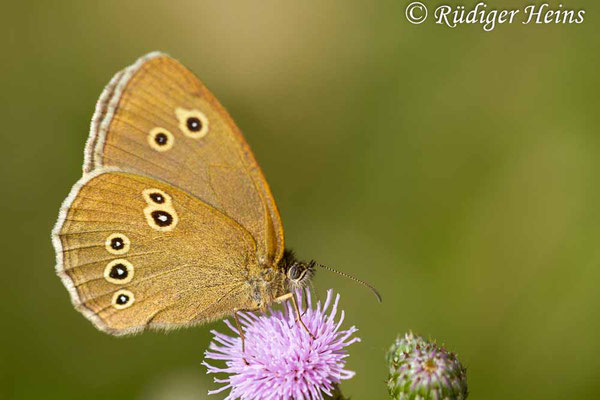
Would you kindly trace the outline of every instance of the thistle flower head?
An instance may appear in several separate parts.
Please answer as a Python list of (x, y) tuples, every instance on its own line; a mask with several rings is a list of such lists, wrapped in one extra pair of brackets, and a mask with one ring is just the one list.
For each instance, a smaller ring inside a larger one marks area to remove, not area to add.
[[(361, 340), (353, 335), (357, 330), (354, 326), (346, 330), (340, 330), (345, 311), (341, 311), (338, 321), (335, 320), (338, 309), (339, 294), (334, 297), (330, 289), (324, 304), (319, 301), (313, 309), (309, 290), (306, 290), (308, 309), (300, 311), (302, 320), (314, 337), (313, 339), (296, 320), (296, 314), (290, 302), (285, 303), (284, 311), (269, 310), (268, 314), (239, 313), (245, 340), (245, 352), (242, 351), (242, 344), (236, 328), (228, 320), (224, 321), (235, 336), (230, 336), (212, 330), (214, 337), (205, 354), (205, 358), (225, 361), (225, 368), (219, 368), (203, 362), (209, 373), (228, 373), (228, 377), (223, 379), (215, 378), (215, 382), (226, 384), (208, 394), (218, 393), (230, 389), (226, 400), (241, 398), (248, 400), (272, 400), (287, 399), (310, 400), (323, 399), (323, 393), (331, 395), (335, 385), (353, 376), (354, 372), (344, 369), (347, 346)], [(297, 296), (300, 305), (302, 301), (300, 291)]]
[(403, 338), (398, 337), (388, 352), (387, 356), (390, 372), (388, 383), (389, 392), (394, 400), (465, 400), (467, 395), (466, 370), (454, 354), (434, 343), (428, 342), (421, 337), (417, 337), (408, 332)]

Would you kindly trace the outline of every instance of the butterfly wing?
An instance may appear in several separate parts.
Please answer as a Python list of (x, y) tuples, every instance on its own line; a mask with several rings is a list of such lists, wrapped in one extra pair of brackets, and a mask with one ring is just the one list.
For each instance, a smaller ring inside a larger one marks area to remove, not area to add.
[(194, 195), (236, 221), (250, 232), (257, 244), (257, 255), (261, 264), (274, 265), (282, 258), (284, 247), (283, 230), (279, 214), (267, 183), (240, 131), (226, 111), (208, 89), (188, 70), (178, 62), (161, 53), (150, 53), (114, 76), (100, 97), (92, 122), (90, 136), (86, 146), (84, 172), (107, 166), (137, 171), (170, 183)]
[(57, 272), (70, 292), (74, 305), (100, 329), (113, 334), (133, 333), (147, 327), (170, 328), (202, 322), (222, 317), (235, 309), (253, 309), (257, 307), (248, 287), (248, 274), (256, 272), (256, 246), (254, 240), (244, 228), (217, 210), (181, 190), (149, 177), (110, 169), (98, 169), (82, 178), (65, 201), (53, 232), (53, 242), (57, 255)]

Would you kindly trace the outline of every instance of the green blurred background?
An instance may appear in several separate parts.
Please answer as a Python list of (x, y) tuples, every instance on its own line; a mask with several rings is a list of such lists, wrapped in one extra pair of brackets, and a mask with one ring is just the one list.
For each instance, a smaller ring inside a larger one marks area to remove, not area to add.
[[(15, 2), (3, 4), (0, 18), (3, 55), (0, 66), (2, 210), (4, 287), (1, 293), (0, 397), (10, 399), (204, 399), (213, 384), (200, 364), (213, 328), (224, 329), (222, 322), (166, 334), (150, 333), (128, 338), (114, 338), (99, 332), (71, 306), (66, 290), (55, 275), (50, 233), (61, 202), (81, 174), (82, 154), (96, 100), (112, 75), (148, 51), (164, 50), (195, 71), (223, 102), (244, 132), (272, 187), (285, 225), (287, 243), (303, 257), (316, 259), (373, 283), (385, 297), (381, 306), (363, 287), (321, 270), (314, 285), (321, 298), (330, 286), (341, 292), (348, 323), (358, 325), (363, 342), (352, 347), (348, 365), (358, 376), (342, 385), (343, 391), (357, 399), (386, 399), (384, 352), (397, 334), (410, 330), (438, 340), (457, 352), (467, 367), (471, 399), (588, 399), (600, 397), (600, 290), (600, 133), (600, 31), (597, 1), (563, 0), (565, 8), (586, 9), (584, 25), (508, 25), (486, 34), (478, 25), (451, 29), (429, 22), (411, 26), (403, 14), (408, 1), (108, 1)], [(489, 2), (490, 7), (524, 7), (528, 1)]]

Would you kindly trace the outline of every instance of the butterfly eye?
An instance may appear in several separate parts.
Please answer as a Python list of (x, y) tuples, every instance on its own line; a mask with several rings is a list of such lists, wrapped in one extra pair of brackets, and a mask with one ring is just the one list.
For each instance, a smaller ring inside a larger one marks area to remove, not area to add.
[(172, 133), (165, 129), (160, 127), (156, 127), (151, 130), (148, 136), (148, 142), (151, 147), (152, 148), (157, 151), (162, 152), (166, 151), (172, 148), (174, 144), (174, 137)]
[(289, 270), (288, 272), (288, 276), (290, 280), (296, 281), (301, 280), (306, 273), (306, 269), (302, 266), (298, 264), (294, 264)]
[(104, 273), (104, 277), (108, 282), (116, 284), (124, 284), (130, 282), (133, 278), (134, 272), (134, 268), (132, 264), (128, 261), (124, 259), (117, 259), (109, 262), (105, 268)]
[(132, 292), (128, 290), (123, 289), (114, 293), (112, 300), (112, 304), (114, 308), (119, 309), (124, 309), (131, 306), (135, 300), (134, 296)]
[(112, 254), (119, 255), (124, 254), (128, 252), (130, 247), (130, 242), (129, 238), (125, 235), (120, 233), (114, 233), (107, 237), (105, 243), (105, 247), (108, 252)]
[(196, 109), (189, 110), (181, 108), (177, 108), (175, 111), (179, 124), (179, 129), (188, 137), (196, 139), (203, 137), (209, 132), (209, 121), (205, 114)]

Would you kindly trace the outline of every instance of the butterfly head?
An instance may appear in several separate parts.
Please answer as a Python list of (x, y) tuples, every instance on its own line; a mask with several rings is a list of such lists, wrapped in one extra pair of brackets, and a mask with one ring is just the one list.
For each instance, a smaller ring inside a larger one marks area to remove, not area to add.
[(369, 284), (346, 273), (337, 270), (328, 266), (312, 261), (306, 262), (298, 260), (292, 250), (285, 250), (283, 257), (279, 263), (279, 267), (286, 277), (287, 289), (292, 291), (305, 288), (309, 285), (315, 273), (315, 267), (319, 267), (336, 273), (352, 280), (366, 287), (373, 292), (379, 302), (383, 301), (382, 300), (381, 296), (375, 288)]
[(289, 285), (289, 289), (293, 291), (307, 287), (311, 281), (315, 271), (315, 261), (306, 262), (298, 260), (292, 251), (286, 249), (284, 256), (280, 262), (280, 266), (285, 274)]

